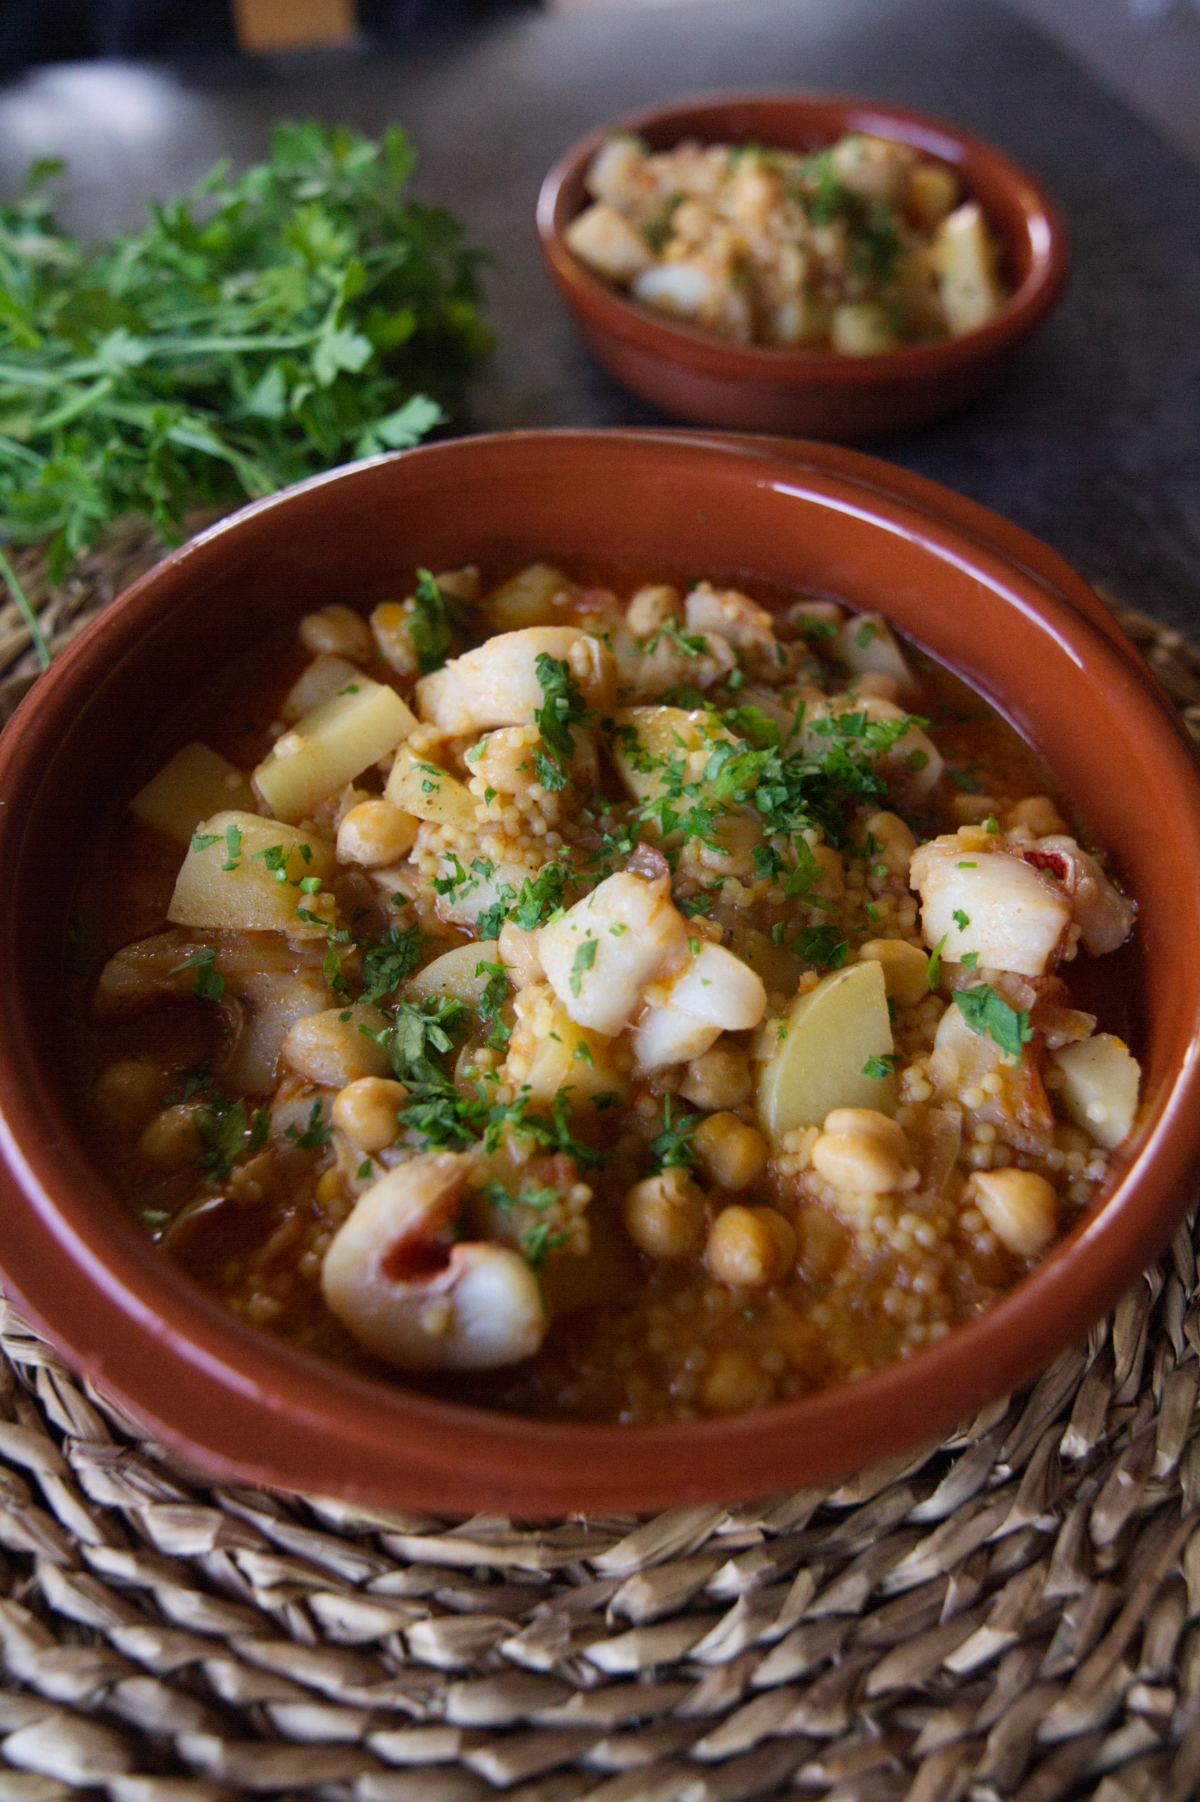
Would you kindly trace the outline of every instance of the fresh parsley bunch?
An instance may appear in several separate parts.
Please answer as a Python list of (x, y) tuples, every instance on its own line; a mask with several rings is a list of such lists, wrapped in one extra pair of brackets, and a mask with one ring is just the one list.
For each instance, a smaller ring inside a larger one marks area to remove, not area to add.
[(391, 126), (377, 142), (351, 129), (310, 122), (277, 126), (269, 159), (235, 177), (220, 163), (188, 195), (152, 206), (146, 228), (89, 248), (57, 229), (47, 186), (62, 164), (35, 164), (20, 200), (0, 208), (0, 541), (45, 544), (53, 578), (123, 513), (143, 512), (171, 539), (189, 505), (241, 503), (352, 457), (412, 445), (445, 417), (469, 371), (493, 343), (479, 316), (479, 257), (450, 213), (405, 198), (415, 156), (403, 129)]

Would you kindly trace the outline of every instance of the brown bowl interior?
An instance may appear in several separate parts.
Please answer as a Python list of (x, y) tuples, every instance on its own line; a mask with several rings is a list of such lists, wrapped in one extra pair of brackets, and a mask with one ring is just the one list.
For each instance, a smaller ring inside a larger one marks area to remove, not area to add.
[(963, 402), (1002, 371), (1010, 347), (1036, 325), (1060, 292), (1067, 270), (1066, 231), (1048, 195), (1030, 175), (998, 151), (932, 117), (866, 100), (781, 94), (699, 98), (630, 115), (615, 127), (642, 136), (652, 149), (666, 149), (688, 137), (709, 143), (760, 144), (801, 153), (819, 149), (851, 129), (899, 139), (956, 167), (968, 195), (979, 200), (1003, 246), (1003, 268), (1010, 295), (993, 321), (965, 337), (858, 358), (822, 351), (732, 343), (644, 308), (586, 268), (567, 248), (562, 234), (587, 201), (583, 178), (610, 131), (600, 128), (568, 150), (547, 176), (538, 201), (537, 222), (543, 256), (590, 347), (611, 372), (654, 402), (698, 422), (762, 431), (804, 430), (853, 440), (917, 424)]
[[(1167, 1237), (1187, 1203), (1197, 1149), (1200, 898), (1200, 783), (1171, 711), (1130, 652), (1101, 626), (1091, 593), (1051, 552), (982, 509), (875, 461), (813, 444), (771, 450), (669, 434), (563, 432), (460, 441), (372, 461), (256, 505), (170, 557), (89, 628), (43, 679), (0, 740), (0, 1120), (10, 1177), (5, 1183), (4, 1282), (70, 1358), (161, 1436), (218, 1472), (248, 1481), (447, 1509), (501, 1506), (537, 1514), (762, 1494), (843, 1471), (940, 1431), (1037, 1369), (1102, 1312)], [(320, 1364), (233, 1320), (189, 1283), (134, 1229), (79, 1148), (60, 1074), (63, 1018), (53, 999), (73, 886), (96, 817), (131, 786), (151, 738), (167, 750), (193, 734), (188, 712), (223, 661), (331, 598), (371, 605), (418, 563), (610, 556), (812, 585), (886, 612), (902, 630), (973, 681), (1034, 742), (1141, 902), (1146, 1107), (1138, 1138), (1101, 1207), (1006, 1300), (938, 1345), (847, 1388), (734, 1420), (632, 1430), (530, 1421), (439, 1402)]]

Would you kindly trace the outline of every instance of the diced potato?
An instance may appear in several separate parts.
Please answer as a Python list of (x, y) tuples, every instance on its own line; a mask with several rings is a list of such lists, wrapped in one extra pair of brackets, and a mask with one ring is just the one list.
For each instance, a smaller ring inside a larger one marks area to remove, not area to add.
[(870, 302), (847, 302), (836, 306), (832, 314), (830, 332), (833, 349), (845, 355), (875, 355), (895, 347), (897, 339), (887, 314), (882, 307)]
[(621, 709), (614, 716), (615, 731), (611, 739), (615, 765), (633, 799), (643, 802), (657, 799), (667, 790), (672, 769), (679, 774), (683, 784), (701, 784), (706, 767), (717, 745), (739, 743), (729, 731), (712, 723), (711, 716), (703, 710), (690, 711), (670, 706), (645, 705)]
[(857, 675), (872, 673), (893, 676), (899, 684), (902, 692), (911, 692), (914, 687), (913, 675), (885, 619), (877, 613), (856, 614), (845, 621), (833, 643), (833, 655)]
[(773, 1054), (763, 1068), (759, 1083), (758, 1104), (760, 1121), (769, 1140), (778, 1149), (785, 1134), (798, 1128), (822, 1124), (829, 1113), (838, 1108), (869, 1108), (891, 1115), (898, 1103), (895, 1075), (877, 1077), (864, 1074), (869, 1061), (888, 1057), (894, 1049), (882, 966), (873, 960), (830, 973), (793, 1005)]
[(564, 233), (564, 240), (571, 251), (600, 275), (620, 284), (627, 283), (653, 262), (653, 255), (644, 237), (614, 208), (599, 201), (587, 208), (568, 225)]
[(307, 893), (299, 886), (306, 877), (328, 882), (335, 872), (335, 846), (311, 834), (298, 835), (288, 824), (243, 811), (224, 811), (202, 823), (189, 846), (168, 911), (168, 919), (174, 924), (210, 930), (279, 930), (298, 936), (320, 936), (321, 928), (296, 919), (297, 906), (320, 913), (317, 895)]
[(202, 743), (194, 742), (184, 747), (143, 787), (130, 803), (130, 810), (137, 820), (158, 830), (182, 844), (188, 844), (196, 827), (213, 813), (233, 808), (251, 808), (254, 802), (247, 777), (224, 758)]
[(351, 685), (361, 685), (364, 680), (361, 669), (346, 658), (330, 653), (323, 653), (315, 658), (290, 689), (280, 709), (280, 718), (287, 722), (296, 722)]
[(406, 746), (401, 746), (388, 779), (384, 799), (419, 819), (470, 831), (476, 827), (476, 801), (464, 784), (434, 764), (418, 758)]
[(510, 631), (551, 623), (562, 617), (563, 608), (575, 592), (574, 586), (561, 571), (545, 563), (534, 563), (500, 585), (488, 598), (488, 615), (498, 631)]
[(548, 983), (538, 983), (521, 990), (516, 999), (517, 1022), (510, 1041), (504, 1073), (505, 1081), (527, 1092), (533, 1101), (552, 1102), (560, 1091), (570, 1086), (572, 1103), (577, 1104), (598, 1094), (617, 1094), (624, 1100), (629, 1088), (628, 1074), (617, 1070), (611, 1060), (612, 1040), (575, 1023)]
[(976, 330), (988, 321), (1002, 304), (1002, 296), (995, 274), (993, 252), (982, 210), (976, 202), (968, 202), (954, 210), (939, 227), (934, 246), (940, 295), (951, 334), (957, 336)]
[(267, 759), (254, 771), (254, 784), (276, 818), (294, 823), (310, 814), (317, 804), (392, 751), (413, 729), (417, 721), (395, 691), (356, 672), (355, 681), (302, 717), (295, 727), (277, 741)]
[(1064, 1079), (1060, 1095), (1069, 1114), (1095, 1141), (1107, 1149), (1115, 1148), (1131, 1133), (1137, 1107), (1140, 1066), (1123, 1042), (1112, 1035), (1101, 1033), (1059, 1048), (1052, 1056)]
[(480, 1002), (489, 979), (487, 973), (476, 974), (479, 963), (498, 963), (499, 949), (496, 941), (480, 941), (457, 946), (441, 955), (424, 968), (408, 979), (403, 988), (403, 998), (413, 1001), (446, 998), (475, 1007)]

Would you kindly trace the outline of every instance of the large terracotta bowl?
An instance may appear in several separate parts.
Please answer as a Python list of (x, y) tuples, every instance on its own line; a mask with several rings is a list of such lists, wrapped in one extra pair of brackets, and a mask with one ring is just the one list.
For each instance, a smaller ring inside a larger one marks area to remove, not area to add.
[[(6, 1289), (72, 1362), (160, 1438), (225, 1478), (453, 1511), (493, 1507), (540, 1515), (759, 1495), (835, 1475), (938, 1433), (1037, 1371), (1102, 1313), (1167, 1239), (1189, 1200), (1200, 1138), (1200, 781), (1170, 707), (1084, 583), (1047, 548), (978, 506), (879, 462), (828, 446), (708, 440), (683, 433), (564, 432), (467, 439), (371, 460), (257, 503), (175, 552), (106, 611), (54, 662), (0, 738), (0, 1117), (6, 1161), (0, 1258)], [(618, 559), (804, 584), (886, 612), (901, 630), (973, 681), (1036, 745), (1140, 902), (1143, 1118), (1102, 1202), (1005, 1300), (938, 1343), (845, 1388), (736, 1418), (641, 1428), (546, 1423), (436, 1401), (298, 1353), (221, 1310), (139, 1233), (82, 1151), (64, 1081), (59, 978), (73, 887), (98, 814), (133, 786), (152, 737), (166, 750), (190, 735), (186, 711), (232, 655), (333, 598), (370, 607), (415, 566), (537, 557)]]
[[(939, 119), (875, 101), (781, 93), (694, 98), (643, 111), (594, 131), (567, 151), (543, 181), (537, 207), (537, 229), (545, 262), (591, 352), (618, 381), (677, 418), (717, 427), (815, 436), (855, 443), (922, 425), (966, 403), (1001, 376), (1017, 345), (1041, 319), (1062, 290), (1068, 262), (1065, 228), (1046, 193), (1032, 177), (996, 150)], [(583, 176), (612, 130), (635, 133), (654, 150), (670, 148), (685, 138), (807, 152), (830, 144), (849, 130), (902, 140), (956, 167), (967, 195), (980, 202), (1003, 249), (1002, 270), (1010, 296), (986, 326), (963, 337), (861, 357), (783, 347), (735, 344), (647, 309), (588, 269), (567, 247), (563, 233), (587, 201)]]

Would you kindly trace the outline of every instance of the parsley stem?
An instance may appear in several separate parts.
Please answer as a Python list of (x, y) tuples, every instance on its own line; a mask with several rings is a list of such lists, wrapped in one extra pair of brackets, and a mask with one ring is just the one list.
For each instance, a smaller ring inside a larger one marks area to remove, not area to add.
[(0, 573), (25, 624), (42, 668), (49, 668), (51, 655), (37, 617), (11, 564), (4, 553), (0, 550)]

